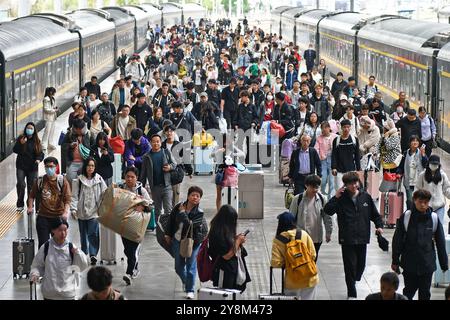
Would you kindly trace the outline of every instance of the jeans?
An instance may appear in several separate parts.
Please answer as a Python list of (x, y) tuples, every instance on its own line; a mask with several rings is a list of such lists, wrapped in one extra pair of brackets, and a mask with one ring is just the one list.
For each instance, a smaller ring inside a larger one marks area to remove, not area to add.
[(97, 256), (99, 249), (99, 224), (97, 219), (90, 219), (88, 220), (78, 220), (80, 235), (81, 248), (83, 252), (87, 255), (92, 256)]
[(367, 244), (358, 244), (356, 245), (341, 245), (345, 276), (348, 297), (352, 297), (356, 298), (357, 296), (356, 286), (355, 285), (356, 281), (360, 281), (365, 268)]
[[(334, 196), (335, 190), (334, 186), (333, 177), (331, 174), (331, 155), (326, 158), (326, 159), (321, 161), (322, 171), (321, 192), (323, 195), (327, 194), (328, 196), (328, 201), (332, 197)], [(329, 189), (328, 194), (326, 191), (326, 187), (328, 183)]]
[(414, 191), (415, 186), (408, 186), (410, 187), (405, 187), (406, 195), (406, 205), (408, 210), (411, 210), (412, 208), (412, 195)]
[(444, 220), (445, 210), (445, 206), (440, 208), (436, 210), (433, 211), (438, 215), (439, 218), (439, 220), (443, 226), (444, 224)]
[(160, 214), (161, 214), (162, 208), (164, 208), (164, 214), (170, 214), (172, 209), (172, 203), (173, 193), (172, 186), (166, 186), (168, 187), (160, 186), (154, 186), (151, 190), (151, 195), (154, 202), (155, 210), (155, 215), (156, 221), (157, 221)]
[(38, 248), (40, 248), (45, 242), (49, 240), (51, 233), (51, 226), (53, 221), (57, 219), (56, 217), (54, 218), (48, 218), (37, 214), (36, 219), (36, 227), (38, 238)]
[(403, 294), (410, 300), (412, 301), (417, 289), (419, 292), (418, 300), (430, 300), (431, 295), (430, 290), (432, 278), (433, 273), (431, 273), (420, 275), (415, 274), (406, 272), (403, 272), (405, 286), (403, 290)]
[(124, 254), (126, 255), (127, 259), (127, 265), (126, 274), (132, 276), (134, 271), (138, 269), (138, 262), (139, 250), (140, 244), (122, 237), (122, 241), (124, 246)]
[(174, 253), (175, 259), (175, 270), (177, 274), (180, 278), (185, 286), (185, 292), (194, 292), (195, 286), (195, 281), (197, 274), (197, 255), (200, 247), (200, 243), (199, 245), (193, 247), (192, 254), (190, 258), (185, 258), (181, 257), (179, 253), (180, 247), (180, 243), (177, 239), (173, 239), (172, 244), (172, 249)]
[(83, 164), (83, 162), (70, 162), (70, 163), (67, 167), (66, 174), (66, 178), (69, 183), (69, 184), (72, 188), (72, 181), (78, 177), (78, 176), (81, 172)]
[[(34, 181), (35, 180), (37, 179), (38, 175), (38, 171), (35, 171), (27, 172), (23, 170), (17, 168), (16, 171), (16, 176), (17, 182), (16, 186), (17, 194), (17, 200), (16, 205), (19, 209), (19, 207), (24, 207), (25, 188), (26, 186), (27, 191), (27, 195), (29, 195), (31, 191)], [(25, 181), (26, 179), (26, 183), (25, 185)]]
[(45, 126), (44, 132), (42, 140), (42, 146), (45, 151), (49, 145), (52, 145), (51, 141), (52, 142), (54, 138), (55, 122), (56, 121), (46, 121)]

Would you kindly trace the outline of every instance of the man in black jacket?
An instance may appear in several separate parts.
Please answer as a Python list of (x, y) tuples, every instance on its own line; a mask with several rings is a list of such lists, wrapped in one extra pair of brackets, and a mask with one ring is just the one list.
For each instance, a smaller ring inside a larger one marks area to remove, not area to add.
[(220, 90), (217, 89), (217, 83), (215, 79), (209, 79), (208, 82), (206, 91), (205, 91), (208, 96), (208, 100), (211, 102), (215, 103), (218, 106), (220, 106), (221, 94)]
[(338, 72), (336, 76), (337, 77), (333, 84), (331, 88), (331, 94), (334, 96), (336, 101), (338, 101), (340, 93), (342, 93), (343, 89), (347, 86), (347, 82), (344, 80), (343, 79), (343, 74), (342, 72)]
[(152, 117), (152, 108), (148, 105), (146, 101), (146, 97), (144, 93), (140, 93), (137, 95), (138, 99), (137, 103), (131, 108), (130, 115), (131, 116), (135, 119), (137, 123), (137, 127), (141, 129), (144, 133), (146, 125)]
[[(272, 118), (277, 121), (285, 128), (286, 134), (282, 139), (287, 139), (293, 136), (295, 127), (295, 123), (293, 119), (294, 113), (292, 109), (285, 101), (285, 94), (279, 91), (275, 96), (275, 100), (276, 104), (274, 109)], [(281, 140), (280, 143), (281, 145)]]
[(228, 129), (232, 128), (232, 122), (235, 117), (235, 112), (236, 114), (239, 101), (239, 94), (240, 90), (237, 87), (237, 81), (235, 77), (230, 80), (229, 86), (224, 88), (221, 93), (221, 99), (220, 106), (223, 116), (226, 120)]
[(206, 131), (210, 129), (219, 129), (219, 124), (218, 120), (220, 116), (220, 110), (217, 105), (213, 102), (208, 100), (208, 96), (206, 92), (200, 93), (200, 102), (194, 105), (192, 112), (193, 115), (197, 120), (202, 122), (202, 127), (204, 127)]
[(96, 97), (100, 97), (101, 93), (101, 89), (99, 84), (98, 83), (98, 79), (96, 76), (92, 76), (90, 82), (86, 82), (84, 86), (87, 90), (88, 91), (88, 95), (92, 93), (96, 93)]
[(315, 148), (310, 147), (311, 137), (305, 134), (301, 136), (300, 144), (301, 142), (301, 147), (293, 152), (290, 159), (289, 170), (289, 177), (293, 182), (295, 187), (294, 191), (294, 195), (304, 192), (305, 188), (305, 180), (307, 176), (313, 174), (317, 174), (320, 178), (322, 173), (321, 166), (321, 162), (318, 154)]
[(324, 210), (326, 214), (331, 215), (337, 214), (337, 218), (339, 230), (338, 240), (341, 245), (348, 299), (356, 299), (357, 293), (355, 285), (356, 281), (360, 281), (365, 268), (367, 244), (370, 242), (370, 221), (374, 222), (378, 234), (383, 233), (383, 224), (382, 219), (371, 197), (367, 192), (359, 190), (360, 186), (359, 178), (357, 173), (353, 171), (345, 173), (343, 177), (343, 182), (345, 186), (336, 191), (336, 195), (325, 205)]
[[(256, 128), (259, 122), (258, 115), (256, 108), (254, 104), (250, 103), (250, 99), (248, 91), (242, 91), (240, 94), (241, 100), (241, 104), (239, 104), (233, 123), (235, 130), (241, 129), (245, 133), (252, 128)], [(250, 143), (249, 134), (245, 135), (246, 145), (246, 163), (251, 163), (249, 162), (250, 150)], [(243, 151), (243, 146), (241, 145), (237, 147)], [(244, 142), (244, 137), (238, 140)]]
[(400, 129), (401, 139), (401, 147), (402, 153), (406, 152), (409, 147), (409, 141), (411, 136), (414, 135), (418, 136), (421, 140), (422, 136), (421, 123), (416, 114), (416, 110), (411, 108), (407, 112), (407, 116), (402, 118), (396, 123), (396, 127)]
[(104, 120), (110, 127), (114, 117), (116, 114), (116, 109), (114, 105), (110, 100), (109, 102), (109, 97), (108, 93), (103, 93), (101, 97), (102, 104), (101, 102), (97, 107), (98, 112), (99, 110), (100, 118), (103, 122)]
[(127, 64), (128, 60), (128, 57), (126, 53), (125, 49), (123, 49), (121, 50), (121, 54), (118, 58), (116, 64), (116, 66), (120, 68), (120, 74), (121, 76), (125, 76), (126, 75), (125, 68)]
[(400, 217), (393, 237), (392, 250), (392, 270), (399, 272), (399, 266), (403, 267), (403, 274), (405, 286), (402, 293), (407, 296), (409, 300), (412, 300), (417, 290), (419, 291), (419, 300), (430, 300), (431, 295), (430, 290), (433, 272), (436, 271), (436, 255), (434, 247), (435, 242), (439, 261), (440, 267), (444, 272), (448, 270), (448, 258), (446, 250), (445, 237), (443, 227), (436, 214), (429, 205), (432, 194), (428, 191), (420, 188), (413, 193), (413, 205), (412, 210), (408, 210)]

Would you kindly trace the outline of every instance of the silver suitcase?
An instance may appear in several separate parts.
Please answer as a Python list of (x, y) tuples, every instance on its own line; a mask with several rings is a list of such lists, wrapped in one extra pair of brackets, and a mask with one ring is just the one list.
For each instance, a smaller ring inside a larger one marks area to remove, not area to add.
[(121, 237), (116, 233), (100, 224), (100, 264), (106, 263), (107, 264), (117, 264), (118, 261), (124, 261), (124, 249)]
[(270, 267), (270, 292), (265, 294), (259, 294), (259, 300), (298, 300), (296, 296), (286, 296), (284, 293), (284, 275), (285, 271), (282, 267), (281, 274), (281, 292), (279, 293), (274, 293), (273, 290), (273, 269), (274, 268)]
[(239, 197), (239, 207), (238, 214), (239, 218), (250, 219), (263, 219), (264, 205), (264, 176), (263, 171), (256, 171), (252, 172), (244, 172), (239, 175), (239, 182), (238, 186), (239, 192), (238, 199)]
[(240, 300), (241, 292), (240, 290), (229, 289), (213, 288), (208, 288), (204, 287), (199, 289), (198, 290), (198, 300)]
[(232, 206), (237, 212), (239, 208), (239, 195), (238, 188), (228, 187), (223, 187), (222, 190), (222, 205), (228, 204)]

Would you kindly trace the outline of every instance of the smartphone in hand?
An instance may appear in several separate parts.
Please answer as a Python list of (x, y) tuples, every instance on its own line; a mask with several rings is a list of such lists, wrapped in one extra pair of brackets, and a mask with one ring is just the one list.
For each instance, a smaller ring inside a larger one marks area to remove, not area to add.
[(247, 236), (250, 231), (248, 228), (243, 234), (245, 236)]

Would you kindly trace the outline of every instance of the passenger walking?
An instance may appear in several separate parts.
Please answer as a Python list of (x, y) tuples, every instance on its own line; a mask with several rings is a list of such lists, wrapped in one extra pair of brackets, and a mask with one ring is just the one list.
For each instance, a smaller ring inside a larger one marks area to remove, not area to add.
[(146, 101), (146, 97), (144, 93), (139, 93), (137, 96), (137, 101), (135, 105), (131, 108), (130, 115), (131, 116), (136, 120), (136, 126), (143, 131), (145, 131), (145, 128), (147, 124), (152, 117), (152, 108), (148, 105)]
[[(138, 260), (141, 246), (140, 243), (135, 242), (122, 237), (122, 241), (124, 248), (124, 253), (127, 258), (127, 266), (125, 275), (123, 277), (124, 282), (128, 285), (131, 285), (133, 279), (137, 278), (140, 273), (138, 266)], [(149, 204), (153, 203), (147, 191), (142, 183), (138, 181), (139, 174), (139, 170), (135, 167), (127, 167), (124, 172), (125, 176), (125, 183), (120, 186), (121, 188), (132, 192), (146, 200)], [(143, 206), (140, 206), (139, 210), (142, 211), (144, 210)]]
[[(194, 299), (195, 282), (197, 275), (197, 256), (200, 246), (208, 232), (208, 228), (204, 213), (200, 206), (200, 202), (203, 195), (203, 190), (197, 186), (193, 186), (188, 189), (187, 200), (179, 203), (173, 208), (170, 214), (170, 221), (165, 232), (165, 240), (172, 248), (175, 258), (175, 271), (182, 281), (184, 290), (186, 293), (186, 299)], [(181, 242), (192, 235), (193, 242), (192, 251), (189, 256), (185, 255), (190, 253), (185, 251)]]
[(131, 133), (136, 127), (136, 120), (131, 116), (129, 116), (130, 111), (130, 107), (128, 105), (124, 105), (121, 111), (116, 114), (113, 119), (111, 127), (112, 134), (110, 135), (113, 137), (120, 136), (125, 142), (131, 138)]
[[(295, 123), (293, 119), (293, 111), (291, 107), (285, 102), (285, 93), (280, 92), (275, 95), (275, 100), (276, 104), (274, 109), (272, 118), (282, 125), (285, 130), (286, 134), (283, 139), (287, 139), (293, 136), (295, 128)], [(279, 141), (281, 145), (282, 141)]]
[(380, 131), (374, 120), (371, 119), (367, 116), (362, 116), (360, 119), (360, 125), (361, 125), (358, 136), (360, 156), (362, 157), (370, 153), (375, 156), (377, 152), (376, 146), (380, 139), (381, 138)]
[(69, 182), (61, 175), (56, 175), (56, 169), (58, 165), (57, 159), (53, 157), (48, 157), (43, 160), (46, 174), (34, 181), (33, 186), (27, 201), (27, 214), (30, 215), (33, 211), (33, 203), (36, 199), (36, 228), (38, 236), (38, 248), (49, 239), (51, 232), (50, 224), (55, 220), (62, 217), (67, 220), (70, 211), (71, 191)]
[(337, 214), (339, 233), (338, 238), (341, 245), (347, 291), (347, 295), (349, 300), (358, 298), (355, 283), (361, 280), (365, 268), (367, 244), (370, 242), (370, 220), (375, 224), (377, 234), (383, 234), (383, 223), (380, 215), (371, 197), (367, 192), (360, 190), (360, 182), (358, 174), (354, 171), (343, 174), (343, 181), (344, 187), (337, 189), (336, 194), (325, 206), (324, 210), (326, 214), (331, 215)]
[(128, 56), (126, 53), (125, 49), (123, 49), (121, 50), (121, 54), (118, 58), (116, 64), (116, 66), (120, 68), (120, 74), (121, 76), (125, 76), (126, 75), (125, 68), (128, 62)]
[(231, 78), (230, 83), (229, 81), (229, 86), (224, 88), (221, 93), (221, 99), (220, 106), (222, 114), (227, 123), (227, 127), (228, 129), (232, 128), (232, 123), (235, 118), (236, 113), (238, 108), (240, 91), (236, 86), (237, 82), (236, 78)]
[(421, 189), (414, 191), (413, 198), (413, 204), (410, 210), (406, 211), (399, 219), (394, 233), (392, 247), (392, 262), (391, 267), (395, 272), (399, 272), (399, 266), (403, 268), (403, 274), (405, 285), (402, 293), (412, 301), (417, 289), (419, 292), (418, 300), (430, 300), (431, 295), (430, 290), (433, 272), (436, 271), (436, 259), (435, 244), (440, 267), (443, 272), (448, 271), (448, 258), (446, 250), (445, 237), (443, 227), (435, 212), (429, 205), (432, 196), (430, 192), (426, 190)]
[(396, 127), (400, 129), (401, 143), (402, 152), (404, 152), (409, 148), (410, 137), (414, 135), (421, 139), (422, 139), (421, 121), (417, 118), (415, 109), (408, 109), (407, 116), (402, 118), (396, 123)]
[(82, 272), (88, 267), (89, 263), (88, 257), (71, 243), (67, 239), (69, 225), (65, 219), (59, 217), (50, 222), (48, 227), (52, 234), (52, 238), (46, 240), (45, 245), (40, 246), (31, 266), (30, 279), (32, 283), (37, 283), (42, 276), (42, 283), (41, 290), (44, 300), (75, 300), (76, 296), (76, 281), (78, 276), (75, 272)]
[[(332, 156), (332, 149), (333, 141), (336, 137), (336, 134), (331, 132), (330, 124), (326, 121), (321, 123), (321, 135), (317, 137), (315, 148), (319, 155), (319, 158), (321, 162), (321, 167), (322, 171), (321, 176), (322, 179), (321, 184), (321, 193), (324, 195), (328, 195), (328, 200), (334, 195), (334, 182), (332, 178), (331, 160)], [(326, 192), (326, 187), (328, 184), (328, 192)]]
[(341, 122), (341, 129), (342, 133), (333, 140), (332, 147), (332, 153), (331, 162), (332, 174), (335, 178), (335, 190), (341, 189), (342, 184), (342, 178), (344, 173), (351, 171), (361, 171), (360, 156), (360, 150), (358, 138), (354, 137), (350, 134), (351, 122), (346, 119)]
[(404, 91), (400, 91), (399, 94), (399, 99), (396, 100), (392, 103), (391, 108), (391, 113), (396, 112), (398, 107), (402, 107), (403, 111), (406, 112), (410, 109), (410, 104), (408, 100), (406, 98), (406, 94)]
[(316, 150), (312, 147), (310, 147), (311, 140), (310, 136), (303, 134), (300, 139), (300, 148), (294, 150), (291, 156), (289, 166), (289, 172), (288, 176), (294, 184), (295, 188), (294, 191), (294, 195), (304, 192), (305, 188), (305, 183), (306, 177), (317, 172), (319, 178), (322, 174), (321, 162), (318, 154)]
[(131, 131), (131, 135), (130, 139), (126, 142), (125, 146), (124, 160), (129, 168), (131, 166), (137, 167), (141, 171), (143, 161), (143, 157), (151, 150), (150, 145), (147, 139), (143, 134), (143, 132), (140, 128), (136, 128)]
[(101, 88), (99, 84), (98, 83), (98, 79), (96, 76), (92, 76), (90, 82), (86, 82), (84, 85), (88, 92), (88, 95), (95, 94), (95, 97), (100, 97), (101, 93)]
[(158, 134), (151, 136), (150, 142), (152, 147), (150, 151), (145, 154), (142, 159), (142, 168), (139, 179), (145, 188), (145, 186), (148, 181), (154, 203), (155, 209), (155, 216), (157, 221), (163, 207), (165, 215), (166, 214), (170, 213), (172, 209), (172, 203), (173, 193), (170, 176), (170, 171), (175, 170), (176, 164), (170, 152), (161, 148), (162, 141), (160, 136)]
[(82, 300), (126, 300), (124, 296), (117, 290), (112, 287), (112, 280), (113, 278), (112, 273), (107, 267), (101, 266), (96, 266), (89, 269), (87, 276), (87, 285), (92, 290), (79, 299)]
[(371, 294), (367, 296), (365, 300), (407, 300), (409, 299), (405, 296), (396, 292), (399, 286), (399, 279), (396, 273), (392, 272), (386, 272), (381, 276), (380, 283), (380, 292)]
[(316, 52), (313, 47), (313, 45), (311, 42), (307, 50), (306, 49), (303, 56), (305, 60), (307, 69), (308, 72), (312, 70), (315, 63), (316, 56)]
[(100, 115), (100, 119), (107, 123), (109, 127), (111, 125), (113, 118), (116, 114), (116, 108), (113, 103), (109, 100), (109, 96), (106, 92), (101, 95), (101, 102), (97, 107), (97, 109)]
[(97, 108), (92, 111), (92, 112), (89, 132), (90, 136), (94, 141), (100, 132), (104, 132), (105, 133), (109, 136), (111, 135), (111, 129), (108, 124), (108, 123), (103, 120), (101, 120), (100, 113)]
[(325, 205), (325, 200), (323, 195), (319, 192), (321, 181), (320, 177), (316, 175), (310, 175), (306, 177), (305, 182), (306, 190), (293, 198), (289, 210), (295, 217), (295, 222), (298, 228), (307, 232), (313, 241), (316, 254), (315, 257), (315, 261), (317, 261), (319, 251), (323, 241), (324, 231), (323, 225), (325, 225), (325, 239), (327, 243), (331, 241), (332, 228), (333, 226), (331, 217), (324, 213), (323, 209)]
[(424, 171), (420, 172), (416, 180), (415, 190), (423, 189), (429, 191), (431, 195), (431, 197), (429, 205), (438, 216), (441, 223), (443, 226), (445, 212), (446, 200), (450, 198), (450, 182), (448, 177), (441, 166), (440, 157), (436, 155), (431, 155), (428, 160), (428, 163)]
[(101, 132), (97, 135), (95, 143), (91, 149), (90, 156), (94, 158), (96, 162), (96, 172), (102, 177), (108, 187), (112, 182), (113, 171), (112, 164), (114, 161), (114, 153), (108, 142), (108, 136), (103, 132)]
[[(288, 254), (287, 244), (291, 241), (298, 239), (303, 242), (312, 259), (316, 260), (317, 256), (312, 239), (306, 231), (298, 228), (296, 224), (295, 218), (291, 212), (284, 212), (278, 216), (278, 224), (275, 238), (273, 239), (271, 261), (271, 267), (276, 268), (282, 268), (286, 267), (287, 254)], [(289, 296), (297, 296), (298, 299), (303, 300), (315, 300), (316, 291), (316, 287), (319, 281), (318, 273), (313, 276), (305, 277), (294, 276), (291, 272), (286, 272), (285, 283), (285, 294)]]
[[(208, 252), (210, 256), (215, 263), (213, 273), (213, 286), (228, 289), (237, 289), (243, 291), (246, 289), (246, 284), (251, 281), (245, 261), (245, 257), (248, 255), (246, 250), (243, 245), (246, 241), (246, 236), (242, 233), (237, 233), (237, 221), (238, 215), (236, 210), (230, 205), (223, 205), (218, 211), (211, 221), (210, 226), (210, 231), (208, 236), (209, 240), (209, 247)], [(237, 261), (242, 258), (242, 264)], [(239, 268), (243, 265), (243, 269)]]
[(17, 196), (16, 207), (18, 212), (23, 212), (25, 205), (24, 201), (25, 195), (25, 188), (29, 199), (30, 193), (33, 185), (38, 176), (38, 167), (40, 162), (44, 159), (44, 155), (41, 143), (34, 123), (30, 122), (25, 125), (24, 132), (17, 139), (12, 151), (17, 154), (16, 162), (16, 173), (17, 185), (16, 183)]
[(430, 157), (436, 138), (436, 127), (435, 120), (431, 116), (427, 114), (425, 107), (419, 107), (419, 119), (421, 123), (421, 130), (422, 136), (421, 138), (424, 145), (425, 143), (425, 150), (427, 157)]
[(425, 153), (425, 148), (421, 147), (419, 150), (420, 140), (418, 137), (414, 135), (410, 137), (409, 144), (409, 149), (403, 153), (403, 157), (400, 164), (398, 168), (398, 173), (403, 176), (403, 184), (405, 188), (406, 194), (406, 204), (408, 209), (411, 209), (412, 205), (412, 194), (415, 188), (419, 174), (426, 168), (428, 160)]
[(55, 99), (56, 89), (53, 87), (47, 87), (45, 90), (43, 104), (43, 116), (45, 123), (45, 127), (43, 136), (42, 141), (42, 147), (45, 154), (47, 152), (47, 148), (51, 149), (50, 151), (57, 149), (51, 142), (55, 139), (54, 133), (55, 123), (57, 116), (58, 107)]
[(90, 257), (91, 265), (96, 265), (97, 261), (97, 256), (99, 248), (99, 225), (97, 220), (98, 216), (98, 210), (103, 192), (108, 189), (102, 177), (97, 173), (96, 162), (94, 158), (90, 157), (83, 161), (82, 174), (72, 181), (71, 215), (74, 219), (78, 220), (80, 234), (81, 248), (84, 253)]

